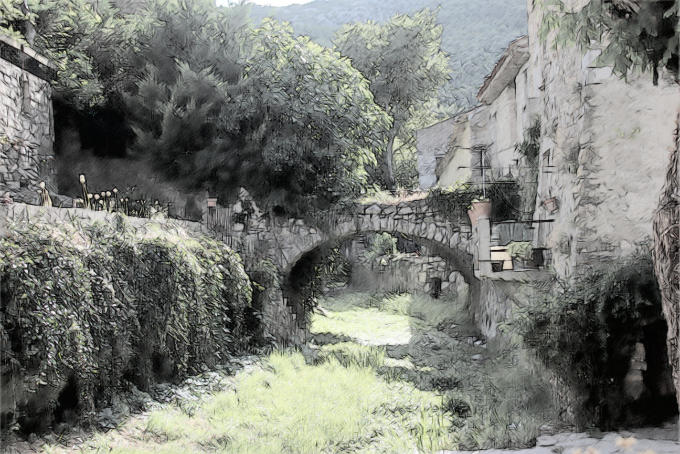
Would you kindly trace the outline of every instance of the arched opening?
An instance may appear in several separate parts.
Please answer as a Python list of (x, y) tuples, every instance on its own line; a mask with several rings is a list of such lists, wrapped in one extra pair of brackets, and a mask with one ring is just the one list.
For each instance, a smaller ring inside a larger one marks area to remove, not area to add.
[[(322, 294), (328, 283), (318, 279), (320, 271), (337, 271), (341, 277), (349, 275), (347, 283), (351, 282), (352, 266), (346, 258), (343, 260), (340, 253), (347, 250), (346, 243), (357, 237), (368, 234), (382, 234), (387, 233), (395, 235), (398, 250), (419, 253), (423, 250), (427, 251), (428, 256), (441, 258), (447, 265), (448, 269), (460, 274), (470, 290), (466, 301), (471, 313), (476, 313), (473, 306), (479, 296), (479, 281), (474, 277), (473, 258), (468, 252), (430, 239), (404, 233), (376, 229), (357, 232), (331, 238), (316, 245), (305, 251), (284, 271), (283, 290), (288, 306), (292, 308), (300, 327), (304, 327), (315, 304), (315, 298)], [(442, 293), (444, 285), (448, 285), (446, 277), (435, 276), (426, 278), (422, 289), (423, 293), (438, 298)]]

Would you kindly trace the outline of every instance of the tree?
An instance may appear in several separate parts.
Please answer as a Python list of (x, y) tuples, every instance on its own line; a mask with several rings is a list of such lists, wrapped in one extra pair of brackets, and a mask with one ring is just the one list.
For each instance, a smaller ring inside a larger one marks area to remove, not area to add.
[(377, 104), (385, 110), (393, 119), (392, 126), (387, 132), (380, 162), (386, 187), (391, 190), (395, 189), (394, 164), (395, 140), (400, 139), (402, 143), (409, 143), (412, 139), (414, 131), (406, 127), (410, 119), (426, 104), (438, 95), (438, 89), (449, 79), (448, 58), (441, 49), (442, 27), (436, 24), (436, 14), (428, 10), (424, 10), (412, 15), (397, 15), (385, 24), (370, 22), (348, 25), (342, 28), (336, 35), (334, 43), (341, 54), (350, 58), (353, 65), (368, 79)]
[[(603, 43), (604, 47), (601, 57), (601, 61), (612, 65), (616, 73), (624, 78), (632, 67), (651, 71), (653, 82), (657, 83), (660, 69), (665, 68), (673, 74), (680, 89), (680, 0), (661, 0), (655, 1), (633, 0), (591, 0), (577, 10), (570, 9), (564, 0), (548, 0), (542, 28), (544, 38), (553, 33), (554, 42), (557, 46), (573, 40), (582, 48), (588, 48), (593, 40)], [(680, 183), (678, 179), (678, 164), (680, 156), (680, 141), (675, 130), (675, 148), (672, 152), (666, 183), (661, 195), (660, 206), (654, 221), (655, 245), (655, 269), (662, 295), (663, 310), (668, 326), (667, 342), (669, 359), (672, 369), (677, 398), (680, 406), (680, 284), (680, 271), (678, 267), (680, 237), (677, 233), (680, 213), (677, 192)], [(680, 112), (677, 123), (680, 128)]]
[(68, 103), (82, 109), (103, 104), (114, 80), (126, 71), (120, 62), (129, 37), (132, 36), (130, 25), (107, 0), (97, 1), (96, 6), (86, 0), (7, 0), (0, 3), (0, 31), (28, 44), (54, 62), (57, 67), (57, 78), (54, 86), (56, 96)]
[(252, 35), (253, 48), (246, 65), (244, 87), (237, 101), (247, 109), (242, 113), (241, 125), (247, 125), (242, 160), (251, 164), (251, 169), (245, 168), (244, 177), (249, 181), (254, 192), (270, 206), (298, 206), (297, 212), (313, 205), (322, 208), (344, 197), (357, 195), (366, 182), (365, 168), (375, 162), (374, 150), (384, 146), (383, 139), (389, 126), (389, 117), (376, 105), (367, 80), (339, 53), (316, 44), (306, 37), (294, 37), (292, 28), (267, 19)]
[(139, 156), (149, 160), (165, 175), (189, 189), (205, 189), (229, 198), (240, 187), (247, 188), (265, 208), (278, 207), (289, 213), (298, 214), (312, 207), (323, 208), (340, 199), (358, 193), (365, 180), (364, 167), (374, 161), (372, 149), (379, 147), (388, 123), (387, 116), (374, 102), (366, 80), (339, 54), (312, 43), (308, 38), (295, 38), (291, 28), (266, 20), (259, 29), (251, 29), (240, 7), (216, 8), (207, 0), (199, 2), (158, 3), (150, 12), (163, 27), (152, 27), (142, 42), (137, 58), (146, 64), (141, 80), (126, 98), (137, 140), (135, 147)]

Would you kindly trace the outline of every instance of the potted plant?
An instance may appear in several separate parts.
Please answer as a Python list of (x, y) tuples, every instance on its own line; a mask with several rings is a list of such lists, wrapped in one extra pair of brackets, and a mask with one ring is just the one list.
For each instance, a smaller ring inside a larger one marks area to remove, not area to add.
[(468, 210), (468, 215), (471, 223), (474, 227), (477, 223), (478, 219), (484, 217), (488, 218), (491, 214), (491, 209), (492, 207), (490, 199), (485, 198), (483, 199), (474, 199), (471, 203), (470, 207)]
[(512, 242), (508, 244), (506, 250), (512, 259), (513, 267), (514, 270), (523, 270), (536, 269), (537, 267), (534, 262), (533, 258), (534, 256), (532, 243), (527, 241), (523, 241), (521, 242)]

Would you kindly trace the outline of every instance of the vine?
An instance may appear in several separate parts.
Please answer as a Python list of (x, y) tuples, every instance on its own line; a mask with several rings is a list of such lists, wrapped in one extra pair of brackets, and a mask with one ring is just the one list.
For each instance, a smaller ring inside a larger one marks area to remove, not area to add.
[(2, 415), (3, 419), (19, 420), (30, 406), (39, 405), (42, 410), (38, 416), (49, 423), (59, 393), (70, 379), (78, 390), (77, 411), (85, 415), (98, 406), (109, 404), (114, 392), (128, 386), (127, 379), (145, 390), (157, 380), (174, 380), (226, 360), (231, 353), (243, 347), (250, 337), (244, 322), (251, 299), (251, 286), (238, 255), (224, 245), (206, 237), (190, 235), (184, 230), (172, 231), (168, 225), (146, 225), (144, 231), (134, 231), (121, 215), (113, 225), (99, 223), (83, 227), (72, 221), (57, 225), (42, 222), (13, 224), (9, 227), (10, 236), (0, 239), (0, 275), (3, 305), (0, 309), (0, 344), (3, 353), (0, 364), (14, 382), (21, 381), (24, 391), (14, 395), (15, 413)]
[(538, 162), (540, 149), (541, 127), (540, 119), (536, 118), (533, 123), (525, 132), (525, 140), (516, 146), (516, 151), (521, 157), (518, 175), (519, 194), (520, 202), (520, 220), (528, 220), (532, 218), (535, 210), (538, 182)]

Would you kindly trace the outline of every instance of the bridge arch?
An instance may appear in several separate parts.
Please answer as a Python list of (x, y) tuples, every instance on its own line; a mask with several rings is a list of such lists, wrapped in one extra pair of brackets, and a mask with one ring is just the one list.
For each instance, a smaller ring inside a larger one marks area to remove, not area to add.
[(319, 259), (319, 254), (324, 255), (323, 251), (359, 235), (367, 233), (379, 233), (402, 234), (425, 246), (436, 256), (444, 258), (452, 268), (460, 273), (470, 288), (470, 301), (476, 301), (479, 296), (479, 283), (474, 274), (474, 260), (470, 227), (461, 219), (450, 219), (441, 215), (426, 204), (423, 200), (418, 203), (409, 202), (397, 205), (384, 205), (356, 206), (352, 212), (336, 214), (320, 221), (321, 227), (311, 227), (299, 222), (293, 225), (291, 231), (295, 235), (290, 235), (286, 229), (277, 242), (282, 245), (279, 263), (282, 276), (283, 291), (288, 303), (295, 311), (297, 319), (302, 325), (306, 310), (299, 294), (300, 283), (312, 274), (310, 264)]
[[(309, 219), (284, 218), (261, 212), (247, 193), (243, 190), (238, 202), (230, 207), (213, 206), (207, 210), (206, 226), (213, 236), (225, 242), (242, 254), (247, 267), (257, 268), (257, 264), (265, 260), (270, 261), (278, 270), (281, 287), (278, 292), (272, 289), (263, 314), (263, 324), (273, 337), (296, 343), (303, 339), (307, 309), (296, 293), (290, 277), (297, 275), (303, 279), (313, 273), (311, 269), (304, 270), (304, 265), (311, 256), (322, 254), (324, 249), (339, 244), (343, 241), (365, 233), (379, 233), (402, 234), (429, 248), (433, 256), (438, 256), (448, 261), (452, 268), (459, 272), (469, 286), (469, 303), (473, 306), (479, 301), (480, 281), (474, 276), (475, 251), (476, 247), (466, 213), (462, 209), (457, 213), (443, 213), (426, 198), (392, 203), (357, 204), (315, 214)], [(474, 307), (469, 307), (476, 316)]]

